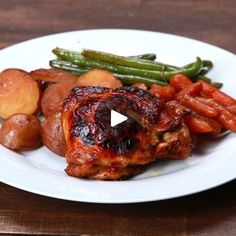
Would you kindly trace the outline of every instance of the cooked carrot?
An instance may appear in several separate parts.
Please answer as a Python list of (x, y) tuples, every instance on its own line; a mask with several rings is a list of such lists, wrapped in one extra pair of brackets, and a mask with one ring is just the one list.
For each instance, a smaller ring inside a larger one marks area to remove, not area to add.
[(228, 110), (223, 106), (219, 104), (215, 101), (213, 99), (209, 99), (198, 97), (200, 98), (195, 98), (199, 101), (200, 101), (205, 104), (209, 106), (210, 106), (216, 110), (217, 110), (218, 114), (216, 118), (215, 119), (225, 128), (234, 132), (236, 132), (236, 115), (234, 114)]
[(208, 97), (213, 99), (214, 100), (218, 103), (224, 106), (231, 106), (235, 105), (236, 107), (236, 100), (228, 95), (220, 91), (216, 88), (209, 84), (204, 82), (201, 82), (203, 86), (202, 93), (203, 94)]
[(48, 86), (43, 94), (41, 101), (41, 109), (45, 117), (47, 117), (51, 114), (56, 112), (60, 112), (62, 109), (62, 104), (65, 98), (65, 97), (69, 95), (72, 88), (76, 86), (76, 84), (74, 83), (69, 82), (67, 83), (59, 83), (51, 84)]
[(222, 129), (222, 125), (217, 121), (213, 119), (207, 118), (212, 128), (212, 132), (213, 134), (217, 134), (221, 133)]
[(28, 73), (22, 70), (18, 69), (7, 69), (0, 73), (0, 117), (4, 119), (16, 113), (32, 114), (38, 111), (40, 99), (41, 92), (38, 84)]
[(188, 126), (189, 130), (195, 133), (204, 133), (219, 134), (221, 131), (221, 125), (216, 121), (210, 118), (203, 117), (197, 114), (192, 114), (190, 115), (186, 115), (184, 119), (185, 124)]
[(174, 99), (175, 97), (175, 88), (171, 86), (162, 86), (154, 84), (153, 84), (150, 89), (149, 92), (155, 96), (159, 97), (165, 101), (169, 101)]
[(202, 89), (202, 84), (199, 82), (195, 82), (197, 83), (194, 83), (191, 85), (183, 89), (180, 92), (179, 91), (177, 95), (180, 96), (178, 95), (182, 96), (186, 94), (192, 96), (198, 96), (200, 93)]
[(185, 95), (177, 97), (177, 101), (182, 105), (196, 112), (205, 117), (211, 118), (212, 117), (216, 117), (218, 113), (216, 109), (210, 106), (205, 104), (191, 96), (190, 96), (187, 94), (185, 94)]
[(77, 80), (77, 85), (80, 86), (97, 86), (110, 88), (115, 89), (121, 87), (122, 87), (122, 83), (116, 78), (114, 76), (111, 72), (105, 70), (99, 69), (94, 69), (80, 76)]
[(184, 119), (184, 123), (188, 126), (189, 130), (195, 133), (209, 133), (213, 131), (213, 129), (212, 127), (203, 117), (190, 115), (186, 115)]
[(78, 77), (64, 70), (58, 69), (36, 69), (38, 70), (31, 71), (30, 74), (35, 80), (44, 81), (53, 83), (58, 82), (76, 82), (76, 81)]
[(187, 76), (180, 74), (176, 74), (178, 75), (174, 75), (170, 80), (170, 85), (174, 87), (177, 92), (178, 92), (184, 89), (193, 84), (193, 83)]
[(228, 106), (225, 108), (231, 112), (231, 113), (236, 114), (236, 105), (231, 105), (233, 106)]
[(227, 110), (225, 109), (224, 111), (223, 109), (217, 118), (217, 119), (221, 124), (224, 127), (229, 130), (230, 130), (234, 132), (236, 132), (236, 116)]

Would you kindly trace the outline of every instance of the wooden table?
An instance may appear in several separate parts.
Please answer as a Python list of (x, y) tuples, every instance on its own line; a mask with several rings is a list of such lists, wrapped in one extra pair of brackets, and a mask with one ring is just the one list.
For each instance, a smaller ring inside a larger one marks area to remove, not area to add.
[[(232, 181), (220, 187), (201, 193), (181, 198), (157, 202), (137, 204), (111, 205), (79, 203), (52, 199), (23, 191), (0, 183), (0, 235), (24, 235), (28, 234), (47, 235), (167, 235), (236, 235), (236, 182)], [(236, 53), (235, 37), (236, 33), (236, 1), (232, 0), (192, 0), (188, 1), (162, 0), (128, 0), (124, 1), (118, 0), (89, 0), (85, 1), (79, 0), (42, 0), (38, 1), (28, 0), (0, 0), (0, 48), (31, 38), (58, 32), (83, 29), (100, 28), (126, 28), (152, 30), (186, 36), (210, 43)]]

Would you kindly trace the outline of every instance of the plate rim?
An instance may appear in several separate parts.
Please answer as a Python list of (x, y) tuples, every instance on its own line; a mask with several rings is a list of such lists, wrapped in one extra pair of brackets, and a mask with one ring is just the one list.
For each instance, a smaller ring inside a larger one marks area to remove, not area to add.
[[(126, 203), (132, 203), (156, 201), (167, 200), (167, 199), (178, 198), (184, 196), (191, 195), (189, 194), (194, 194), (208, 190), (229, 182), (235, 180), (236, 176), (236, 175), (231, 178), (230, 177), (227, 181), (223, 180), (214, 185), (213, 185), (209, 187), (190, 192), (190, 193), (186, 192), (186, 193), (175, 194), (175, 196), (171, 196), (167, 197), (157, 198), (157, 196), (153, 196), (153, 198), (147, 199), (137, 199), (133, 201), (134, 200), (113, 200), (107, 201), (109, 200), (102, 201), (101, 199), (97, 201), (95, 200), (86, 200), (66, 198), (64, 197), (51, 194), (45, 193), (39, 191), (26, 188), (17, 186), (13, 183), (5, 182), (7, 181), (2, 180), (2, 176), (0, 174), (0, 181), (6, 184), (25, 191), (49, 197), (66, 200), (73, 201), (81, 202), (98, 203), (105, 203), (109, 204), (113, 203), (117, 204)], [(22, 44), (26, 44), (29, 42), (36, 40), (40, 40), (44, 38), (51, 37), (57, 37), (61, 35), (64, 35), (72, 33), (90, 32), (93, 31), (93, 32), (100, 31), (123, 31), (130, 32), (132, 31), (140, 33), (150, 33), (174, 37), (177, 37), (183, 40), (190, 40), (197, 43), (201, 43), (214, 48), (228, 54), (232, 56), (236, 56), (231, 52), (217, 46), (208, 43), (203, 41), (198, 40), (184, 36), (179, 35), (153, 31), (149, 30), (131, 29), (125, 29), (101, 28), (99, 29), (90, 29), (76, 30), (56, 33), (33, 38), (23, 41), (18, 42), (12, 45), (10, 45), (0, 50), (0, 54), (4, 51), (8, 49)]]

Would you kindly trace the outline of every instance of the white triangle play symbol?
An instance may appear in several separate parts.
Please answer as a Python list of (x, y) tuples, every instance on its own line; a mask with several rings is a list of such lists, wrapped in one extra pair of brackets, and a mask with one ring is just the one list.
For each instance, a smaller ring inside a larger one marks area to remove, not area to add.
[(113, 127), (123, 122), (128, 119), (127, 117), (113, 110), (111, 110), (111, 127)]

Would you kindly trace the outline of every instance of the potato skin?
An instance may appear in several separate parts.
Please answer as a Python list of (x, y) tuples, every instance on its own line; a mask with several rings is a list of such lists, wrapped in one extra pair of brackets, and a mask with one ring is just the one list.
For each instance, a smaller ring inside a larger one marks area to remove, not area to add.
[(52, 114), (49, 116), (42, 122), (41, 127), (41, 133), (43, 144), (50, 150), (54, 153), (61, 156), (65, 156), (66, 141), (65, 143), (65, 141), (63, 128), (61, 122), (61, 113), (59, 112)]
[(62, 105), (65, 98), (65, 97), (69, 95), (72, 88), (76, 86), (76, 84), (75, 83), (67, 82), (64, 82), (60, 83), (50, 84), (45, 90), (42, 97), (41, 102), (41, 110), (45, 117), (47, 117), (56, 112), (61, 112), (62, 110)]
[(34, 115), (24, 114), (19, 113), (10, 116), (5, 120), (3, 122), (2, 126), (0, 130), (0, 143), (4, 146), (10, 149), (18, 151), (29, 150), (35, 149), (41, 146), (42, 142), (41, 141), (40, 127), (40, 123), (39, 119), (35, 116)]
[(105, 87), (113, 89), (115, 89), (123, 86), (121, 82), (110, 72), (106, 70), (100, 69), (94, 69), (78, 77), (77, 81), (77, 85), (80, 86), (96, 86)]
[(75, 83), (77, 79), (77, 76), (73, 75), (69, 72), (65, 71), (66, 70), (52, 68), (48, 69), (41, 68), (30, 72), (29, 74), (36, 80), (39, 81), (41, 81), (49, 83), (55, 83), (68, 82)]
[(0, 73), (0, 117), (5, 119), (14, 114), (22, 113), (27, 114), (36, 114), (39, 110), (40, 101), (41, 95), (41, 90), (38, 83), (25, 71), (20, 69), (11, 68), (5, 70)]

